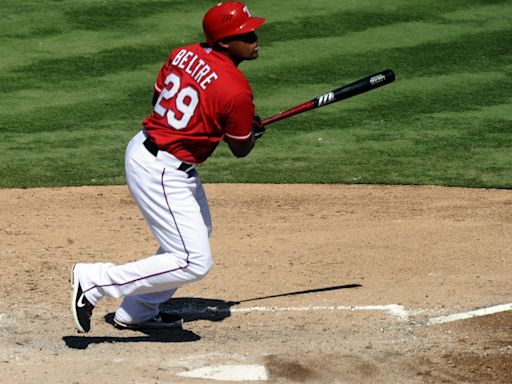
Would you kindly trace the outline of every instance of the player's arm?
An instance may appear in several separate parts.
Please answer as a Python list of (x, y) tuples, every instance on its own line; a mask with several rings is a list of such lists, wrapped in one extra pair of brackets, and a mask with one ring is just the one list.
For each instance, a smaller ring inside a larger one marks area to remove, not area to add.
[(255, 136), (251, 133), (249, 137), (246, 139), (235, 138), (227, 136), (226, 135), (224, 139), (228, 145), (231, 151), (235, 157), (244, 157), (248, 155), (254, 147), (255, 143)]
[(153, 93), (152, 104), (153, 108), (154, 107), (160, 95), (160, 92), (159, 92), (155, 89)]
[(255, 108), (252, 99), (252, 93), (248, 92), (239, 95), (228, 102), (229, 110), (225, 126), (225, 134), (224, 138), (234, 156), (239, 157), (244, 157), (248, 155), (255, 146), (255, 142), (263, 133), (265, 129), (261, 124), (261, 119), (255, 115)]
[(154, 84), (152, 102), (152, 103), (153, 108), (156, 104), (161, 93), (165, 86), (165, 80), (169, 72), (169, 68), (171, 64), (173, 57), (171, 52), (171, 55), (168, 60), (164, 63), (160, 69), (156, 80)]

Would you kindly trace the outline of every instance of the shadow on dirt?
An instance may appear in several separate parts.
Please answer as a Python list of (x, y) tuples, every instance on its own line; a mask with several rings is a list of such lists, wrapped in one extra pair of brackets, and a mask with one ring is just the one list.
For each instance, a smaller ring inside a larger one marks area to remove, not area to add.
[[(292, 296), (315, 293), (344, 289), (349, 289), (361, 287), (361, 284), (348, 284), (279, 294), (251, 298), (238, 301), (227, 301), (218, 299), (196, 298), (190, 297), (174, 298), (160, 305), (161, 311), (174, 314), (179, 315), (183, 318), (184, 322), (191, 322), (200, 320), (204, 320), (216, 322), (222, 321), (226, 318), (231, 316), (231, 308), (243, 303), (273, 298)], [(63, 339), (67, 346), (74, 349), (87, 349), (90, 344), (113, 343), (156, 342), (170, 342), (174, 343), (198, 341), (201, 337), (193, 332), (179, 328), (177, 329), (155, 330), (137, 330), (136, 332), (142, 332), (146, 336), (111, 337), (64, 336)], [(105, 317), (106, 322), (113, 325), (113, 313), (109, 313)], [(133, 332), (128, 329), (127, 332)]]
[(362, 286), (359, 284), (349, 284), (345, 285), (341, 285), (314, 289), (292, 292), (271, 295), (240, 300), (241, 301), (226, 301), (217, 299), (195, 298), (188, 297), (180, 298), (174, 298), (161, 305), (161, 310), (165, 312), (176, 314), (182, 316), (185, 322), (189, 322), (201, 320), (205, 320), (217, 322), (223, 320), (231, 315), (231, 308), (240, 304), (255, 301), (274, 298), (310, 294), (335, 290), (357, 288)]
[(62, 338), (69, 348), (82, 350), (87, 349), (90, 344), (98, 344), (109, 343), (113, 344), (118, 343), (153, 342), (166, 343), (172, 343), (191, 342), (200, 340), (200, 336), (191, 331), (182, 329), (172, 329), (168, 330), (137, 330), (138, 333), (144, 332), (145, 336), (112, 337), (99, 337), (77, 336), (66, 336)]
[(240, 303), (254, 301), (272, 298), (291, 296), (301, 295), (306, 294), (317, 293), (330, 291), (344, 289), (349, 289), (362, 287), (362, 284), (352, 283), (354, 284), (349, 284), (334, 286), (305, 290), (286, 293), (272, 295), (242, 300), (237, 303)]

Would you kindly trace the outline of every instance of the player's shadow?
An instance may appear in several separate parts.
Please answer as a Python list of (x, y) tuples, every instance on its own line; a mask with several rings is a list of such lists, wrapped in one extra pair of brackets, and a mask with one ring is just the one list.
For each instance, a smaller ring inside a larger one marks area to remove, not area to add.
[(317, 293), (335, 290), (357, 288), (362, 286), (359, 284), (348, 284), (314, 289), (264, 296), (251, 298), (238, 301), (226, 301), (217, 299), (195, 298), (191, 297), (173, 298), (165, 303), (161, 304), (161, 310), (167, 312), (179, 315), (187, 322), (202, 320), (212, 321), (216, 322), (221, 321), (230, 316), (232, 307), (244, 303), (272, 298), (302, 295), (306, 294)]
[[(357, 288), (362, 286), (359, 284), (347, 284), (342, 285), (306, 290), (251, 298), (238, 301), (227, 301), (219, 299), (197, 298), (191, 297), (173, 298), (164, 303), (160, 307), (161, 311), (174, 314), (179, 315), (183, 318), (185, 323), (201, 320), (217, 322), (222, 321), (231, 315), (231, 307), (244, 303), (272, 298), (292, 296), (323, 292), (335, 290)], [(78, 349), (86, 349), (90, 344), (112, 343), (155, 342), (170, 342), (174, 343), (198, 341), (201, 337), (195, 333), (188, 330), (178, 328), (176, 329), (154, 330), (136, 330), (138, 331), (125, 330), (124, 332), (134, 332), (146, 334), (144, 336), (110, 337), (66, 336), (63, 339), (69, 348)], [(113, 325), (113, 313), (109, 313), (105, 317), (106, 322)]]
[[(171, 343), (177, 343), (198, 341), (201, 337), (192, 331), (176, 328), (177, 329), (157, 330), (139, 330), (136, 332), (145, 334), (146, 335), (122, 336), (117, 337), (111, 336), (67, 336), (63, 337), (65, 344), (70, 348), (83, 350), (88, 348), (92, 344), (102, 344), (106, 343), (110, 344), (123, 343), (150, 342)], [(114, 314), (108, 314), (105, 318), (107, 322), (111, 322)], [(125, 332), (134, 332), (128, 330)]]

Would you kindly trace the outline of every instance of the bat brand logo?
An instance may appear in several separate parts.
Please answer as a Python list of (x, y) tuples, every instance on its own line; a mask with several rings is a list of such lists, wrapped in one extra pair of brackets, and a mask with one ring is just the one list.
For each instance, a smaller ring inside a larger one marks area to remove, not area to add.
[(379, 83), (385, 80), (386, 78), (383, 74), (379, 74), (370, 78), (370, 84), (373, 85), (377, 83)]
[(321, 106), (329, 103), (333, 101), (334, 99), (334, 95), (333, 91), (318, 97), (318, 106)]

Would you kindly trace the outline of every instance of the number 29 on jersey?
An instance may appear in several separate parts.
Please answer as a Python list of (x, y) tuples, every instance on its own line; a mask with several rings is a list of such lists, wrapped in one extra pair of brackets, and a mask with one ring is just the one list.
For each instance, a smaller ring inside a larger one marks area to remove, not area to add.
[[(197, 91), (193, 87), (188, 86), (181, 88), (181, 80), (179, 76), (174, 73), (170, 73), (166, 78), (164, 83), (165, 87), (162, 91), (154, 107), (155, 113), (162, 117), (166, 117), (168, 125), (177, 130), (186, 128), (196, 109), (199, 103), (199, 96)], [(170, 100), (175, 97), (176, 112), (170, 108), (166, 108), (161, 105), (162, 100)]]

